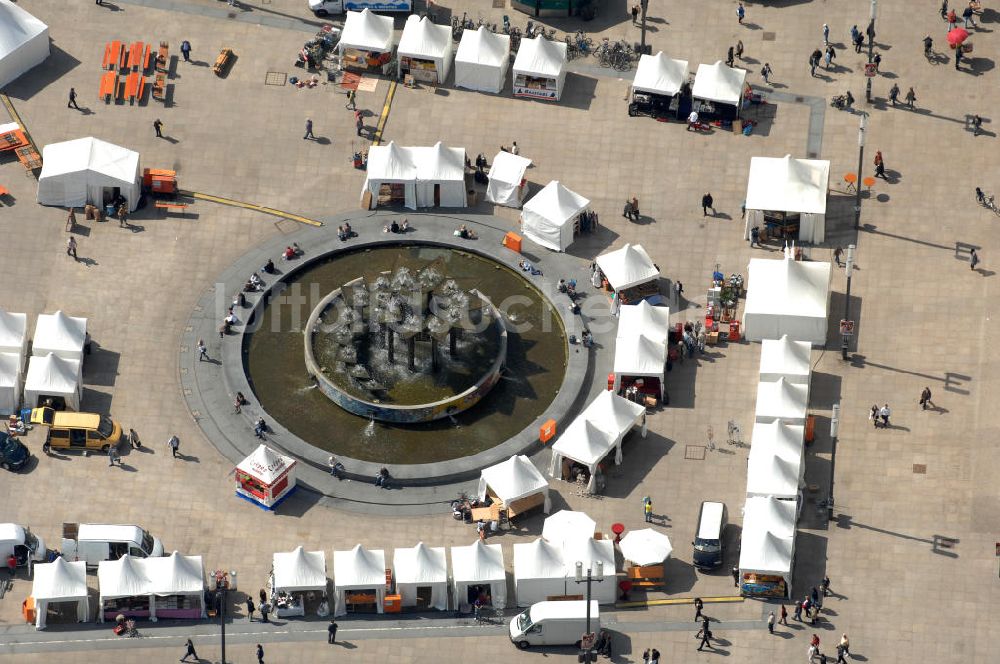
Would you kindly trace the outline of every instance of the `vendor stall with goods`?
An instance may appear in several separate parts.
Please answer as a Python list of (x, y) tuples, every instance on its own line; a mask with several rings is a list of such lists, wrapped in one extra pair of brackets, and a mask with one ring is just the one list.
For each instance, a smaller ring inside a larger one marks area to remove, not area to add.
[(336, 600), (334, 614), (338, 616), (349, 613), (383, 613), (387, 589), (390, 585), (391, 574), (385, 565), (385, 555), (383, 550), (367, 550), (359, 544), (349, 551), (334, 551), (334, 581)]
[(524, 173), (531, 164), (531, 160), (511, 153), (502, 149), (494, 158), (490, 168), (486, 193), (486, 199), (491, 202), (509, 207), (517, 208), (521, 207), (527, 184)]
[(300, 546), (290, 552), (280, 552), (273, 554), (272, 565), (272, 572), (269, 578), (270, 595), (275, 614), (280, 617), (315, 615), (321, 617), (329, 616), (328, 585), (325, 553), (321, 551), (306, 551)]
[(427, 17), (421, 18), (415, 15), (410, 15), (407, 20), (397, 47), (397, 55), (399, 59), (399, 74), (401, 78), (409, 74), (415, 81), (434, 83), (444, 83), (451, 68), (452, 52), (452, 36), (450, 27), (443, 25), (436, 25)]
[(506, 575), (502, 547), (498, 544), (487, 545), (481, 539), (468, 546), (451, 546), (453, 593), (459, 612), (468, 612), (475, 606), (491, 606), (498, 609), (504, 609), (507, 603), (506, 590)]
[(51, 563), (35, 564), (31, 595), (22, 604), (22, 611), (27, 622), (35, 622), (36, 629), (45, 629), (50, 612), (61, 616), (60, 610), (65, 611), (67, 619), (83, 622), (87, 622), (89, 611), (89, 595), (85, 561), (66, 562), (60, 555)]
[(485, 26), (481, 26), (476, 30), (464, 30), (455, 57), (455, 87), (492, 93), (499, 93), (505, 85), (510, 64), (510, 36), (505, 34), (497, 34), (488, 30)]
[(515, 97), (526, 97), (543, 100), (560, 101), (566, 77), (567, 43), (550, 41), (541, 36), (531, 39), (522, 37), (513, 66), (513, 93)]
[(645, 299), (634, 305), (620, 306), (613, 375), (609, 380), (615, 392), (629, 400), (647, 407), (657, 406), (665, 396), (664, 372), (669, 350), (668, 344), (670, 317), (670, 308), (650, 305)]
[(393, 561), (393, 570), (395, 578), (396, 592), (401, 598), (402, 607), (413, 607), (419, 610), (434, 609), (443, 611), (448, 609), (448, 580), (446, 554), (444, 547), (429, 547), (422, 542), (411, 548), (398, 548), (394, 550)]
[(582, 196), (572, 191), (557, 181), (552, 181), (524, 204), (520, 218), (522, 232), (524, 236), (545, 247), (557, 251), (563, 251), (568, 248), (582, 228), (581, 217), (591, 202)]
[(729, 123), (739, 118), (743, 105), (749, 103), (752, 91), (745, 81), (747, 70), (727, 66), (721, 60), (712, 65), (699, 64), (692, 88), (692, 112), (697, 112), (700, 122)]
[(206, 617), (204, 597), (206, 588), (203, 565), (201, 556), (183, 556), (175, 552), (168, 557), (138, 558), (126, 554), (117, 560), (104, 560), (99, 563), (98, 574), (100, 597), (98, 621), (117, 620), (119, 615), (135, 618), (148, 618), (155, 622), (160, 618), (183, 619), (197, 619)]
[(658, 294), (660, 270), (640, 244), (626, 244), (619, 249), (597, 256), (595, 263), (600, 272), (595, 278), (600, 278), (603, 287), (610, 287), (614, 292), (614, 301), (613, 310), (623, 304), (633, 304), (647, 297)]
[(467, 190), (465, 184), (465, 149), (446, 147), (440, 141), (431, 147), (401, 147), (392, 142), (387, 145), (372, 146), (369, 151), (366, 180), (362, 192), (362, 205), (370, 209), (380, 206), (404, 206), (410, 209), (421, 207), (466, 207), (468, 203)]
[(378, 15), (365, 8), (361, 12), (353, 11), (347, 12), (344, 26), (338, 46), (342, 67), (356, 70), (385, 72), (393, 58), (394, 22), (392, 17)]
[(529, 543), (515, 543), (513, 547), (513, 567), (517, 606), (527, 607), (537, 602), (556, 599), (562, 599), (566, 596), (579, 594), (574, 587), (571, 591), (568, 587), (562, 546), (557, 543), (551, 543), (543, 538), (539, 538)]
[(782, 158), (752, 157), (745, 204), (745, 239), (750, 239), (752, 230), (756, 228), (759, 241), (766, 241), (771, 238), (786, 239), (797, 239), (801, 242), (822, 243), (825, 238), (825, 217), (829, 187), (830, 162), (826, 160), (796, 159), (788, 155)]
[(646, 115), (655, 118), (679, 118), (683, 112), (681, 101), (681, 92), (688, 80), (688, 61), (675, 60), (665, 56), (662, 51), (654, 55), (645, 54), (640, 57), (632, 85), (631, 100), (627, 110), (630, 116)]
[(745, 504), (738, 570), (740, 591), (744, 596), (790, 598), (794, 562), (796, 507), (794, 503), (770, 497), (748, 497)]
[(237, 466), (235, 471), (236, 495), (266, 510), (273, 510), (297, 488), (295, 470), (297, 461), (273, 450), (262, 443), (257, 449)]
[(505, 461), (482, 470), (478, 490), (478, 496), (481, 502), (501, 503), (502, 508), (507, 509), (507, 518), (509, 519), (540, 507), (546, 515), (551, 509), (548, 481), (526, 456), (514, 455)]

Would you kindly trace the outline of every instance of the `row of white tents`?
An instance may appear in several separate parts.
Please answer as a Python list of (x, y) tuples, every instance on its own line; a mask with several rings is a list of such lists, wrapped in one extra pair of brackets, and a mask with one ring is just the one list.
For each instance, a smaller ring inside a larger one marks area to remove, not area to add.
[[(738, 113), (746, 93), (746, 70), (728, 66), (719, 60), (714, 64), (699, 64), (691, 90), (691, 96), (695, 99), (735, 106)], [(659, 52), (654, 55), (648, 54), (640, 57), (632, 85), (633, 92), (641, 92), (670, 97), (679, 93), (689, 77), (688, 61), (672, 59)]]
[(87, 335), (87, 319), (68, 316), (61, 311), (38, 315), (32, 347), (32, 356), (24, 373), (28, 343), (26, 314), (8, 312), (0, 309), (0, 415), (8, 415), (17, 412), (23, 391), (23, 402), (32, 408), (41, 398), (62, 397), (70, 409), (79, 410), (82, 391), (82, 364)]

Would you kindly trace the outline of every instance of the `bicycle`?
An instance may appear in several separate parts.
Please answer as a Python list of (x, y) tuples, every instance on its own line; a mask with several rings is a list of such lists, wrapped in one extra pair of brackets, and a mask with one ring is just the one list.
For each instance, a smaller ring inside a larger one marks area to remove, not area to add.
[(1000, 216), (1000, 206), (995, 201), (995, 195), (993, 194), (986, 195), (978, 186), (976, 189), (976, 195), (977, 201), (984, 207), (992, 211), (997, 215)]
[(729, 422), (728, 420), (727, 443), (737, 447), (744, 447), (745, 445), (742, 439), (741, 430), (738, 424), (731, 420)]

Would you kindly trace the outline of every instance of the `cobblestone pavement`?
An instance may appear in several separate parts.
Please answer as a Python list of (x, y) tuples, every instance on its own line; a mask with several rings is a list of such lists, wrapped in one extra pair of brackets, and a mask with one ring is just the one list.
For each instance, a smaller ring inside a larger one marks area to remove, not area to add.
[[(855, 661), (985, 661), (1000, 631), (988, 608), (997, 602), (995, 544), (1000, 529), (996, 426), (987, 410), (997, 389), (997, 361), (988, 350), (996, 293), (994, 217), (974, 204), (972, 190), (998, 168), (993, 121), (997, 10), (984, 12), (970, 67), (962, 71), (923, 59), (921, 40), (928, 33), (942, 52), (946, 27), (932, 6), (885, 0), (879, 6), (877, 43), (884, 60), (874, 81), (865, 170), (875, 149), (883, 150), (887, 175), (863, 201), (850, 312), (859, 322), (850, 362), (842, 362), (833, 333), (827, 351), (815, 350), (811, 410), (818, 415), (818, 437), (808, 453), (807, 482), (817, 487), (804, 511), (797, 547), (796, 591), (803, 593), (828, 570), (835, 590), (818, 631), (828, 654), (841, 631), (850, 633)], [(148, 449), (126, 455), (122, 471), (95, 457), (43, 457), (29, 473), (5, 476), (0, 491), (4, 515), (56, 543), (63, 521), (139, 522), (164, 540), (167, 549), (204, 555), (206, 567), (238, 570), (243, 590), (263, 586), (272, 552), (296, 547), (333, 548), (468, 544), (475, 531), (447, 516), (378, 517), (332, 508), (301, 492), (275, 517), (233, 498), (231, 465), (204, 439), (181, 397), (178, 359), (184, 326), (196, 301), (232, 261), (264, 240), (294, 231), (296, 223), (200, 201), (183, 218), (140, 211), (129, 230), (88, 222), (78, 234), (80, 263), (64, 256), (64, 211), (34, 205), (35, 181), (5, 156), (0, 178), (15, 200), (0, 213), (7, 249), (0, 263), (0, 307), (33, 315), (58, 309), (88, 317), (96, 347), (85, 372), (84, 408), (110, 413), (140, 433)], [(842, 174), (857, 171), (857, 115), (831, 110), (826, 99), (849, 88), (863, 101), (862, 57), (847, 47), (849, 27), (867, 22), (868, 3), (748, 3), (743, 26), (735, 18), (736, 3), (652, 2), (647, 36), (654, 49), (696, 64), (724, 59), (727, 47), (741, 38), (752, 84), (763, 62), (771, 63), (773, 89), (786, 95), (749, 139), (719, 132), (706, 136), (625, 114), (629, 76), (574, 61), (562, 103), (550, 105), (453, 89), (397, 89), (384, 137), (405, 144), (444, 142), (488, 155), (514, 140), (536, 162), (528, 177), (534, 190), (555, 178), (590, 198), (601, 215), (602, 230), (570, 247), (583, 261), (625, 242), (642, 242), (670, 279), (683, 281), (688, 300), (675, 319), (695, 318), (711, 269), (742, 273), (750, 254), (739, 219), (750, 157), (817, 154), (833, 162), (827, 245), (807, 249), (813, 259), (828, 260), (834, 246), (853, 242), (853, 197), (842, 190)], [(239, 12), (216, 0), (108, 0), (104, 6), (24, 0), (18, 3), (49, 24), (54, 53), (41, 69), (5, 89), (38, 145), (91, 135), (139, 150), (145, 166), (177, 169), (181, 187), (320, 218), (356, 208), (364, 174), (352, 169), (349, 157), (360, 144), (339, 89), (322, 85), (310, 91), (264, 84), (268, 71), (295, 75), (294, 54), (317, 25), (300, 0), (246, 1)], [(641, 496), (650, 494), (676, 549), (667, 569), (670, 598), (731, 593), (727, 574), (695, 574), (688, 545), (701, 499), (725, 499), (737, 524), (743, 498), (746, 450), (722, 448), (697, 461), (684, 454), (734, 418), (750, 431), (759, 350), (753, 344), (734, 344), (677, 367), (669, 376), (672, 405), (650, 418), (650, 437), (631, 446), (602, 499), (577, 498), (573, 488), (555, 481), (556, 505), (584, 509), (601, 525), (641, 526)], [(323, 644), (322, 623), (230, 627), (230, 661), (252, 661), (254, 643), (264, 643), (268, 662), (346, 657), (375, 661), (529, 660), (541, 655), (514, 651), (499, 628), (457, 628), (447, 639), (434, 631), (361, 632), (380, 623), (343, 620), (344, 647)], [(218, 661), (214, 626), (149, 626), (142, 641), (107, 641), (107, 629), (34, 632), (18, 616), (31, 582), (19, 577), (0, 603), (0, 659), (7, 661), (173, 661), (187, 633), (196, 634), (200, 655)], [(103, 42), (114, 39), (193, 43), (193, 62), (172, 65), (171, 105), (107, 105), (95, 101)], [(710, 607), (722, 621), (720, 651), (746, 662), (803, 661), (812, 629), (763, 629), (768, 605), (751, 601)], [(623, 631), (621, 661), (636, 661), (645, 647), (656, 646), (668, 661), (712, 661), (713, 653), (694, 654), (689, 604), (607, 613)], [(638, 41), (624, 3), (611, 0), (587, 31)], [(831, 406), (843, 405), (836, 458), (835, 521), (820, 518), (814, 500), (829, 494)], [(837, 69), (810, 78), (806, 62), (827, 22), (838, 48)], [(519, 12), (455, 0), (444, 10), (526, 23)], [(512, 544), (538, 535), (542, 521), (536, 516), (500, 538), (509, 565)], [(382, 82), (357, 98), (373, 128), (389, 86)], [(895, 427), (873, 431), (865, 417), (872, 402), (892, 404)], [(917, 91), (916, 109), (892, 108), (886, 100), (892, 83)], [(222, 46), (239, 56), (227, 77), (214, 77), (209, 66)], [(646, 223), (630, 224), (619, 217), (623, 199), (638, 195)], [(842, 316), (845, 282), (834, 273), (831, 320)], [(698, 216), (700, 195), (711, 190), (720, 211), (714, 218)], [(985, 132), (975, 138), (965, 125), (968, 113), (983, 114)], [(921, 412), (916, 401), (925, 384), (934, 391), (935, 409)], [(179, 434), (184, 460), (170, 459), (163, 441)], [(962, 244), (978, 247), (982, 264), (970, 272)], [(69, 86), (75, 86), (83, 112), (64, 108)], [(318, 141), (302, 141), (305, 118), (313, 118)], [(952, 550), (933, 546), (935, 534), (959, 540)], [(550, 24), (573, 31), (582, 24), (564, 19)], [(165, 139), (155, 138), (151, 123), (163, 120)], [(499, 211), (513, 225), (517, 214)]]

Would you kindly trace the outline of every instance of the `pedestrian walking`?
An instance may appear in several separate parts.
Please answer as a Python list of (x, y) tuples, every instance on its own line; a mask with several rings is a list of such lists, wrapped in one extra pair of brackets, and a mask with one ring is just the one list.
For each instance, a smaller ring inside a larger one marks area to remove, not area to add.
[(821, 583), (821, 590), (823, 597), (829, 596), (830, 592), (830, 579), (828, 575), (825, 575)]
[(875, 177), (880, 177), (886, 180), (884, 163), (880, 160), (875, 166)]
[(980, 115), (976, 114), (972, 116), (971, 123), (973, 128), (974, 136), (978, 136), (981, 130), (982, 119)]
[(815, 69), (819, 64), (822, 57), (822, 52), (817, 48), (811, 55), (809, 59), (809, 63), (811, 72), (811, 76), (815, 77)]
[(78, 261), (77, 250), (77, 243), (74, 237), (70, 236), (67, 241), (67, 255), (72, 256), (76, 262)]
[(758, 226), (754, 226), (750, 232), (750, 247), (753, 248), (754, 246), (761, 247), (760, 238), (760, 232)]
[(119, 466), (121, 466), (120, 457), (115, 446), (109, 446), (108, 451), (109, 467), (115, 466), (117, 461)]
[(703, 600), (699, 597), (694, 598), (694, 604), (696, 612), (694, 620), (696, 622), (703, 617), (702, 611), (703, 609)]
[(264, 650), (261, 644), (256, 644), (256, 653), (258, 664), (264, 664)]
[(782, 604), (780, 610), (780, 616), (779, 623), (787, 626), (788, 624), (787, 620), (788, 614), (786, 605)]
[(728, 48), (726, 62), (727, 66), (733, 67), (734, 63), (734, 48), (735, 47), (731, 46)]
[(207, 354), (207, 348), (205, 344), (203, 339), (199, 339), (197, 345), (197, 349), (199, 356), (199, 361), (208, 360), (209, 358)]
[(971, 27), (976, 27), (976, 24), (973, 18), (974, 16), (974, 11), (970, 5), (965, 8), (962, 14), (962, 18), (964, 19), (964, 27), (967, 29)]
[(856, 53), (861, 53), (864, 42), (864, 36), (859, 32), (857, 32), (853, 40), (854, 48), (855, 46)]
[(879, 415), (882, 421), (883, 428), (888, 428), (890, 424), (891, 409), (886, 402), (879, 412)]
[(824, 44), (829, 45), (829, 38), (830, 30), (828, 24), (824, 23), (822, 29)]
[(68, 98), (68, 102), (67, 107), (77, 109), (75, 110), (80, 110), (77, 104), (76, 99), (77, 95), (76, 94), (75, 88), (71, 87), (69, 93)]
[(311, 138), (315, 138), (313, 131), (313, 123), (311, 119), (307, 119), (305, 125), (305, 134), (303, 140)]
[(833, 254), (836, 264), (838, 267), (842, 266), (842, 262), (841, 258), (843, 253), (843, 247), (837, 246), (834, 251)]
[(874, 428), (878, 428), (878, 422), (879, 408), (877, 404), (873, 404), (870, 410), (869, 420), (873, 422)]
[(699, 633), (701, 640), (697, 650), (701, 651), (705, 645), (714, 650), (714, 648), (709, 641), (712, 637), (712, 633), (709, 626), (709, 620), (705, 618), (701, 629)]
[(842, 645), (838, 645), (836, 649), (837, 655), (837, 664), (848, 664), (845, 658), (846, 651)]
[(924, 47), (924, 51), (925, 57), (930, 57), (932, 53), (933, 39), (928, 35), (923, 39)]
[[(970, 251), (970, 270), (974, 270), (980, 261), (976, 251), (973, 247)], [(75, 251), (74, 253), (74, 259), (75, 257)]]
[(851, 27), (850, 33), (850, 39), (852, 44), (856, 42), (858, 37), (859, 37), (860, 33), (856, 24)]
[(128, 227), (127, 217), (128, 215), (128, 204), (123, 202), (118, 207), (116, 212), (119, 222), (119, 228)]
[(889, 98), (894, 108), (898, 100), (898, 96), (900, 91), (898, 84), (893, 84), (889, 92)]
[(248, 594), (246, 601), (246, 605), (248, 622), (253, 622), (253, 615), (255, 610), (255, 606), (252, 598)]
[(940, 13), (942, 20), (947, 20), (948, 6), (948, 0), (943, 0), (940, 9)]
[(882, 59), (881, 54), (876, 53), (872, 61), (875, 66), (875, 70), (878, 74), (879, 73), (879, 69), (881, 62)]
[(769, 614), (767, 621), (767, 627), (770, 634), (774, 634), (775, 618), (775, 614), (773, 610)]
[(835, 50), (833, 46), (827, 46), (825, 53), (825, 67), (828, 71), (832, 65), (832, 61), (836, 58), (836, 54)]
[(739, 23), (742, 24), (745, 17), (745, 9), (741, 1), (738, 6), (736, 11)]
[(849, 649), (850, 645), (847, 633), (843, 633), (839, 643), (839, 647), (843, 648), (843, 649), (846, 654), (850, 654)]
[(267, 602), (267, 595), (266, 591), (262, 588), (260, 589), (259, 590), (259, 596), (260, 604), (263, 604)]
[(807, 652), (809, 664), (814, 662), (819, 653), (817, 646), (810, 644)]
[(960, 69), (960, 64), (963, 57), (963, 52), (961, 47), (955, 48), (955, 69), (958, 70)]
[(657, 649), (653, 648), (650, 653), (649, 660), (649, 664), (659, 664), (660, 653)]
[(259, 604), (259, 610), (261, 614), (263, 624), (269, 622), (268, 615), (271, 609), (270, 604), (266, 601)]
[(158, 118), (154, 120), (152, 127), (153, 126), (155, 133), (155, 137), (162, 138), (162, 131), (163, 124), (161, 120)]
[(637, 24), (638, 18), (640, 12), (640, 8), (638, 4), (633, 4), (630, 11), (632, 17), (632, 21), (633, 25)]
[(702, 198), (701, 204), (703, 208), (703, 216), (707, 216), (707, 210), (711, 209), (713, 213), (713, 217), (715, 215), (714, 204), (714, 199), (710, 193), (705, 193)]
[(328, 626), (328, 644), (336, 644), (336, 633), (338, 628), (338, 624), (333, 620), (331, 620)]
[(763, 79), (764, 79), (765, 83), (769, 83), (769, 77), (772, 73), (771, 66), (766, 61), (760, 72)]
[(643, 653), (642, 657), (643, 661), (644, 664), (649, 664), (650, 658), (650, 649), (646, 649)]
[(647, 500), (644, 506), (644, 518), (646, 523), (651, 523), (653, 514), (652, 509), (652, 501), (648, 499)]
[(98, 5), (103, 5), (103, 0), (95, 0), (95, 4)]
[(919, 404), (921, 405), (922, 409), (926, 410), (929, 403), (933, 403), (931, 401), (932, 394), (929, 387), (925, 387), (921, 393)]
[(352, 89), (347, 91), (347, 102), (344, 107), (352, 110), (356, 110), (356, 91)]
[(734, 587), (739, 587), (739, 570), (737, 566), (733, 566), (731, 570), (731, 575), (733, 579), (734, 583)]
[(188, 657), (193, 657), (196, 661), (200, 660), (197, 654), (192, 641), (189, 637), (186, 641), (185, 646), (186, 651), (184, 656), (178, 661), (182, 662), (186, 662), (188, 659)]
[(744, 46), (742, 40), (738, 40), (735, 49), (735, 53), (737, 58), (742, 61), (743, 59)]
[(183, 56), (185, 62), (190, 62), (191, 44), (187, 39), (181, 42), (180, 50)]
[(814, 586), (811, 590), (811, 601), (814, 605), (819, 603), (819, 593), (818, 589)]
[(916, 98), (915, 93), (913, 87), (910, 87), (907, 92), (905, 98), (906, 103), (909, 108), (913, 108)]
[(947, 20), (949, 24), (949, 31), (955, 28), (957, 23), (957, 16), (955, 10), (951, 9), (947, 14)]
[(802, 604), (796, 601), (794, 609), (794, 620), (801, 622), (802, 608)]
[(141, 449), (142, 445), (138, 435), (134, 429), (130, 428), (128, 435), (128, 442), (132, 449)]
[(178, 457), (179, 444), (180, 444), (179, 438), (175, 435), (173, 435), (168, 439), (167, 444), (171, 451), (173, 459)]
[(71, 232), (75, 228), (76, 222), (75, 212), (75, 208), (69, 206), (68, 211), (69, 211), (66, 222), (66, 231)]
[(354, 113), (356, 128), (357, 136), (361, 136), (364, 129), (364, 125), (362, 116), (361, 111), (355, 109)]

